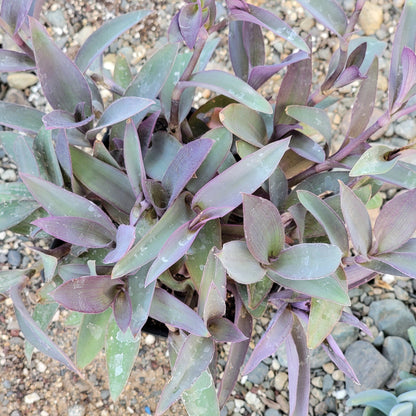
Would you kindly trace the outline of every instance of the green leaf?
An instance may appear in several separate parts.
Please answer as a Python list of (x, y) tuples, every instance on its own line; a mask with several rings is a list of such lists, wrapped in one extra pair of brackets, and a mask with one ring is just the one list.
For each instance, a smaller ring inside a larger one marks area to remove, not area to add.
[(337, 246), (320, 243), (312, 243), (308, 244), (300, 244), (292, 246), (280, 252), (276, 260), (271, 263), (267, 268), (287, 279), (300, 280), (307, 280), (320, 279), (335, 272), (341, 261), (342, 254), (340, 250)]
[(261, 280), (253, 284), (247, 285), (249, 300), (249, 305), (251, 309), (255, 309), (264, 301), (266, 297), (269, 293), (274, 283), (266, 276)]
[(247, 247), (254, 258), (259, 262), (263, 264), (270, 264), (270, 259), (277, 257), (280, 252), (284, 247), (285, 237), (283, 224), (279, 213), (276, 207), (268, 200), (255, 196), (243, 194), (244, 231)]
[(45, 281), (48, 282), (52, 280), (55, 274), (58, 262), (58, 261), (57, 257), (40, 252), (39, 251), (39, 256), (41, 257), (44, 269)]
[[(101, 198), (117, 207), (121, 212), (129, 213), (135, 202), (135, 197), (127, 177), (124, 173), (114, 167), (94, 158), (78, 148), (71, 146), (70, 150), (74, 174), (81, 183)], [(88, 165), (88, 169), (84, 168)]]
[(312, 214), (323, 227), (327, 234), (331, 243), (339, 247), (345, 257), (349, 252), (349, 244), (347, 232), (343, 222), (333, 209), (316, 195), (307, 191), (301, 190), (297, 192), (297, 194), (300, 201), (305, 208), (312, 213)]
[(258, 150), (258, 147), (257, 147), (242, 140), (237, 140), (235, 143), (236, 148), (238, 156), (242, 159)]
[(150, 14), (151, 10), (139, 10), (127, 14), (121, 15), (112, 19), (105, 23), (97, 30), (93, 34), (89, 36), (78, 52), (75, 61), (78, 67), (82, 72), (86, 71), (94, 59), (104, 52), (107, 47), (118, 37), (124, 32), (139, 22)]
[(267, 145), (236, 163), (213, 179), (198, 191), (194, 197), (192, 203), (193, 208), (197, 207), (202, 210), (209, 207), (229, 207), (229, 212), (242, 202), (242, 198), (241, 193), (251, 194), (273, 173), (285, 152), (288, 148), (289, 139), (286, 139)]
[(160, 250), (173, 232), (182, 225), (192, 219), (195, 214), (190, 208), (185, 201), (187, 194), (182, 194), (166, 212), (160, 219), (130, 251), (114, 266), (112, 274), (113, 278), (120, 277), (138, 269), (152, 260), (157, 256)]
[(376, 175), (375, 174), (375, 178), (407, 189), (412, 189), (416, 187), (416, 167), (409, 163), (403, 162), (399, 160), (395, 166), (390, 170), (387, 173)]
[(72, 327), (71, 326), (77, 327), (81, 325), (83, 318), (84, 314), (79, 312), (73, 311), (72, 311), (66, 319), (64, 323), (65, 327), (66, 326)]
[(219, 117), (221, 122), (229, 131), (243, 140), (257, 147), (263, 147), (267, 142), (267, 134), (265, 122), (258, 112), (255, 111), (242, 104), (237, 103), (231, 104), (226, 107), (220, 112)]
[(390, 411), (389, 415), (392, 416), (407, 416), (414, 413), (414, 402), (415, 401), (411, 402), (400, 403), (394, 406)]
[(366, 255), (370, 249), (372, 244), (372, 229), (370, 219), (367, 210), (361, 201), (349, 187), (340, 182), (341, 200), (341, 207), (344, 219), (348, 229), (354, 248), (362, 255)]
[[(18, 130), (33, 133), (37, 133), (43, 126), (42, 118), (45, 113), (34, 108), (20, 105), (3, 101), (0, 101), (0, 124)], [(5, 134), (5, 131), (0, 134)]]
[(331, 333), (335, 325), (339, 320), (344, 306), (339, 304), (322, 299), (313, 298), (311, 302), (311, 307), (309, 317), (307, 333), (308, 348), (313, 349), (317, 348)]
[(183, 81), (179, 83), (180, 86), (185, 87), (198, 87), (210, 89), (216, 92), (227, 96), (254, 110), (270, 114), (273, 112), (272, 108), (268, 101), (246, 83), (240, 79), (226, 72), (215, 70), (209, 70), (197, 73), (192, 76), (189, 81)]
[(163, 414), (181, 395), (185, 390), (189, 389), (207, 368), (213, 358), (214, 350), (214, 344), (211, 338), (203, 338), (191, 334), (187, 337), (180, 350), (176, 361), (172, 371), (172, 377), (163, 390), (156, 411), (156, 416)]
[(323, 135), (326, 141), (330, 142), (332, 137), (331, 122), (327, 114), (324, 110), (318, 108), (305, 106), (301, 105), (288, 105), (285, 110), (288, 115), (310, 127), (318, 132)]
[(140, 344), (140, 337), (135, 339), (129, 329), (124, 333), (120, 330), (114, 319), (112, 318), (108, 326), (106, 341), (106, 357), (109, 380), (110, 394), (112, 399), (115, 400), (118, 398), (127, 382), (138, 352)]
[(113, 75), (115, 83), (125, 89), (128, 87), (132, 80), (132, 76), (130, 68), (127, 60), (124, 55), (120, 55), (116, 57), (114, 69), (114, 75)]
[(324, 161), (326, 157), (324, 150), (321, 146), (312, 139), (307, 136), (299, 131), (294, 131), (291, 138), (290, 147), (295, 153), (304, 158), (312, 161), (318, 163), (320, 163)]
[[(395, 387), (395, 392), (396, 396), (398, 396), (408, 391), (412, 391), (416, 390), (416, 378), (412, 376), (413, 377), (407, 378), (406, 378), (397, 383)], [(411, 328), (415, 329), (416, 327), (412, 326), (414, 327), (409, 328), (408, 333)], [(412, 337), (413, 339), (412, 345), (413, 347), (414, 341), (414, 337)], [(415, 347), (412, 348), (415, 350)]]
[(388, 161), (385, 157), (387, 155), (394, 149), (390, 147), (385, 145), (375, 144), (363, 153), (358, 160), (354, 165), (350, 172), (350, 176), (354, 177), (358, 176), (371, 175), (378, 175), (383, 174), (388, 172), (397, 164), (398, 160), (397, 158)]
[(216, 255), (218, 256), (230, 277), (236, 282), (244, 284), (251, 284), (260, 281), (265, 275), (266, 271), (251, 254), (247, 247), (246, 242), (234, 240), (224, 244), (223, 249)]
[(374, 389), (369, 390), (358, 393), (347, 401), (347, 406), (353, 406), (366, 405), (371, 406), (379, 410), (385, 414), (388, 415), (391, 409), (397, 404), (397, 400), (395, 396), (390, 392), (382, 390)]
[(25, 277), (29, 270), (19, 270), (15, 269), (17, 270), (6, 270), (0, 271), (0, 293), (4, 293), (8, 291), (11, 287), (16, 285), (23, 281)]
[(111, 308), (109, 308), (105, 311), (98, 314), (84, 314), (78, 336), (76, 351), (76, 363), (81, 369), (87, 366), (96, 356), (104, 346), (106, 331), (111, 313)]

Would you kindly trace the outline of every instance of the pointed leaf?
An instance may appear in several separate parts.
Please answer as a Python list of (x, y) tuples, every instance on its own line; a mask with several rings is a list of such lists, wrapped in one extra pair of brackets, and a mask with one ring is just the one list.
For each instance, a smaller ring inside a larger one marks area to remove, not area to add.
[(206, 138), (202, 138), (193, 141), (183, 146), (176, 155), (174, 159), (167, 169), (162, 179), (162, 186), (168, 191), (170, 196), (168, 206), (174, 201), (197, 170), (199, 168), (211, 149), (213, 144), (212, 140)]
[(9, 25), (11, 29), (13, 34), (16, 34), (19, 30), (24, 22), (26, 18), (31, 6), (32, 0), (16, 0), (10, 3), (6, 1), (2, 3), (1, 8), (1, 18)]
[(308, 348), (313, 349), (317, 348), (332, 331), (335, 325), (339, 321), (343, 307), (344, 306), (326, 300), (313, 298), (311, 302), (311, 307), (309, 317), (308, 328), (307, 332)]
[(299, 131), (293, 131), (290, 143), (290, 149), (300, 156), (313, 162), (320, 163), (324, 161), (326, 157), (325, 153), (322, 147), (312, 139), (305, 135)]
[(81, 369), (85, 367), (94, 359), (104, 346), (106, 331), (111, 313), (111, 309), (109, 307), (107, 310), (99, 314), (86, 314), (83, 316), (81, 325), (78, 336), (76, 351), (76, 363)]
[(416, 229), (416, 217), (408, 214), (413, 210), (416, 205), (416, 189), (414, 189), (400, 194), (385, 204), (376, 220), (374, 227), (374, 234), (377, 244), (378, 252), (388, 252), (397, 249), (410, 239)]
[(35, 69), (36, 65), (34, 61), (29, 57), (26, 54), (10, 50), (6, 50), (2, 49), (0, 52), (0, 72), (8, 72), (27, 71), (31, 71)]
[[(409, 253), (390, 252), (390, 253), (381, 254), (372, 258), (375, 260), (377, 260), (390, 266), (397, 270), (405, 275), (416, 278), (416, 270), (415, 253)], [(388, 274), (394, 274), (393, 272)]]
[(46, 129), (52, 129), (63, 128), (67, 129), (72, 128), (76, 128), (89, 124), (94, 118), (94, 114), (85, 119), (80, 121), (76, 121), (75, 116), (71, 113), (64, 110), (55, 110), (46, 114), (42, 119)]
[(21, 177), (24, 183), (33, 196), (52, 216), (67, 216), (80, 217), (98, 222), (109, 231), (112, 233), (116, 231), (115, 227), (109, 217), (96, 205), (92, 202), (80, 196), (65, 190), (51, 183), (35, 177), (22, 174)]
[[(229, 25), (228, 48), (230, 58), (234, 72), (238, 77), (247, 82), (249, 71), (249, 59), (246, 48), (244, 44), (243, 31), (245, 31), (247, 27), (247, 22), (230, 20)], [(252, 23), (252, 28), (254, 25)]]
[(349, 406), (369, 405), (379, 410), (385, 414), (389, 414), (391, 408), (397, 404), (397, 400), (393, 393), (378, 389), (372, 389), (360, 392), (348, 399), (347, 404)]
[(331, 243), (339, 247), (345, 257), (349, 252), (349, 245), (348, 236), (343, 222), (333, 209), (324, 201), (319, 198), (319, 197), (308, 191), (302, 190), (298, 190), (297, 194), (300, 201), (305, 208), (312, 213), (312, 214), (323, 227), (327, 234)]
[(285, 236), (284, 229), (280, 215), (276, 207), (269, 201), (265, 199), (247, 194), (243, 194), (244, 231), (247, 247), (254, 258), (262, 264), (270, 264), (270, 259), (278, 256), (284, 245)]
[(110, 276), (103, 275), (99, 276), (86, 276), (73, 279), (66, 282), (61, 285), (51, 293), (52, 298), (66, 308), (72, 310), (85, 313), (100, 313), (106, 310), (112, 303), (117, 292), (119, 286), (123, 285), (123, 281), (119, 279), (111, 279)]
[[(195, 381), (208, 367), (213, 357), (214, 351), (214, 344), (211, 338), (203, 338), (191, 334), (186, 339), (179, 352), (175, 365), (172, 370), (172, 378), (164, 388), (161, 395), (156, 411), (156, 415), (161, 415), (178, 399), (183, 392), (192, 386)], [(199, 357), (196, 361), (189, 358), (191, 357)]]
[(59, 349), (33, 319), (27, 310), (20, 296), (18, 286), (13, 286), (10, 291), (10, 295), (13, 302), (14, 307), (19, 326), (25, 337), (30, 343), (40, 351), (52, 358), (62, 363), (71, 370), (81, 376), (78, 370), (66, 354)]
[(372, 232), (370, 219), (364, 204), (360, 200), (349, 187), (340, 182), (341, 200), (341, 207), (345, 222), (347, 226), (354, 248), (361, 254), (366, 255), (369, 250), (370, 250), (372, 242)]
[(319, 279), (333, 273), (338, 267), (341, 260), (342, 254), (338, 247), (331, 245), (320, 243), (312, 243), (308, 244), (299, 244), (288, 248), (280, 252), (279, 256), (271, 264), (268, 268), (286, 279), (301, 280), (306, 280)]
[(184, 87), (198, 87), (210, 89), (220, 94), (223, 94), (241, 103), (254, 110), (268, 114), (272, 114), (272, 109), (269, 103), (265, 99), (250, 86), (240, 79), (226, 72), (215, 70), (209, 70), (197, 73), (190, 77), (189, 81), (182, 81), (177, 85)]
[(14, 286), (18, 285), (25, 280), (26, 276), (25, 276), (28, 272), (28, 270), (21, 270), (15, 269), (17, 270), (4, 270), (0, 271), (0, 293), (4, 293), (6, 292)]
[(107, 264), (110, 263), (114, 263), (121, 259), (128, 251), (134, 243), (135, 239), (135, 227), (128, 225), (120, 224), (117, 230), (116, 243), (116, 248), (112, 251), (104, 258), (103, 262)]
[[(116, 207), (123, 212), (129, 213), (135, 202), (135, 198), (128, 179), (126, 175), (118, 169), (99, 160), (94, 158), (78, 148), (71, 146), (70, 150), (74, 174), (80, 182), (90, 190), (103, 199)], [(84, 168), (88, 165), (88, 169)]]
[(54, 237), (73, 244), (89, 248), (94, 248), (107, 247), (113, 240), (114, 234), (109, 232), (106, 228), (99, 223), (85, 218), (64, 216), (55, 216), (51, 217), (39, 218), (31, 223), (35, 225)]
[(242, 201), (241, 193), (246, 193), (250, 194), (260, 187), (263, 182), (271, 175), (276, 168), (288, 146), (289, 141), (286, 139), (267, 145), (238, 162), (214, 178), (198, 191), (194, 197), (192, 203), (193, 208), (197, 207), (202, 210), (209, 207), (230, 207), (228, 212), (238, 206)]
[(222, 249), (217, 255), (230, 276), (234, 280), (239, 283), (246, 284), (254, 283), (260, 281), (265, 275), (266, 271), (250, 253), (245, 242), (234, 240), (236, 241), (231, 241), (225, 244)]
[(3, 101), (0, 101), (0, 124), (10, 128), (32, 133), (37, 133), (43, 125), (42, 118), (44, 113), (34, 108), (20, 105)]
[(257, 147), (263, 147), (267, 142), (267, 133), (265, 123), (263, 119), (258, 112), (255, 111), (242, 104), (236, 103), (235, 104), (231, 104), (226, 107), (220, 112), (219, 117), (221, 122), (230, 132), (249, 143)]
[(155, 258), (172, 233), (179, 227), (190, 220), (194, 216), (193, 212), (185, 202), (186, 194), (184, 194), (175, 201), (175, 202), (165, 213), (161, 218), (146, 234), (113, 268), (113, 277), (121, 277), (139, 268)]
[(226, 318), (222, 317), (217, 317), (219, 318), (215, 318), (209, 322), (208, 329), (214, 339), (218, 342), (228, 342), (235, 343), (241, 342), (247, 339), (247, 338), (240, 330), (236, 325)]
[(156, 288), (154, 294), (149, 314), (153, 318), (159, 321), (184, 330), (198, 336), (209, 336), (209, 333), (202, 319), (193, 310), (178, 299), (161, 288)]
[(371, 175), (378, 175), (386, 173), (393, 169), (393, 167), (397, 164), (398, 160), (397, 158), (390, 160), (386, 160), (385, 156), (390, 153), (393, 149), (387, 145), (377, 144), (372, 146), (363, 153), (354, 165), (350, 172), (350, 176), (354, 177), (358, 176)]
[(65, 110), (70, 113), (74, 113), (75, 109), (79, 103), (85, 103), (85, 112), (88, 117), (91, 113), (92, 109), (91, 98), (91, 93), (87, 82), (82, 74), (79, 70), (51, 39), (41, 24), (32, 18), (29, 18), (36, 61), (38, 75), (44, 94), (53, 108)]
[(108, 327), (106, 342), (106, 357), (109, 380), (111, 398), (115, 400), (118, 398), (127, 382), (138, 352), (140, 344), (140, 337), (134, 339), (130, 331), (122, 332), (119, 328), (114, 320), (111, 320)]
[(293, 314), (283, 306), (282, 308), (278, 309), (270, 322), (268, 327), (260, 340), (257, 344), (245, 366), (242, 372), (243, 374), (247, 374), (254, 370), (262, 360), (275, 353), (277, 349), (284, 341), (291, 331), (293, 323)]
[(182, 36), (188, 48), (193, 49), (195, 45), (198, 35), (200, 29), (202, 24), (202, 13), (200, 5), (193, 3), (186, 5), (182, 7), (179, 13), (178, 20), (179, 28)]
[(86, 40), (78, 52), (75, 61), (78, 67), (82, 72), (86, 71), (95, 58), (102, 54), (111, 43), (124, 32), (139, 22), (150, 14), (151, 10), (140, 10), (118, 16), (105, 23)]
[(183, 257), (191, 246), (198, 234), (199, 230), (200, 229), (194, 230), (189, 229), (189, 222), (182, 225), (172, 233), (161, 249), (149, 270), (146, 280), (146, 286), (155, 280), (165, 271)]
[(124, 290), (120, 290), (114, 300), (113, 308), (114, 316), (116, 322), (118, 326), (124, 334), (126, 332), (130, 324), (132, 316), (132, 306), (130, 298), (128, 294)]

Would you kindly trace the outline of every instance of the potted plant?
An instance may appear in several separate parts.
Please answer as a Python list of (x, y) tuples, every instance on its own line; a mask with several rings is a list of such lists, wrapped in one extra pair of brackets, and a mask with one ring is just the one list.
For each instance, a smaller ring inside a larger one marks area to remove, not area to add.
[[(141, 332), (149, 317), (167, 326), (172, 375), (161, 395), (156, 414), (162, 414), (181, 397), (190, 415), (218, 415), (241, 372), (250, 372), (283, 343), (288, 355), (290, 414), (307, 416), (310, 380), (308, 351), (321, 345), (346, 376), (357, 378), (330, 333), (338, 320), (366, 329), (345, 307), (350, 305), (348, 290), (374, 278), (379, 273), (416, 277), (416, 240), (412, 237), (416, 228), (416, 170), (412, 145), (398, 149), (383, 145), (369, 145), (369, 139), (389, 123), (416, 110), (411, 99), (416, 91), (413, 21), (416, 16), (415, 1), (406, 1), (393, 46), (389, 85), (389, 105), (381, 117), (370, 124), (377, 89), (378, 57), (384, 50), (383, 44), (369, 37), (352, 37), (364, 0), (358, 0), (350, 17), (335, 0), (299, 0), (300, 5), (339, 39), (339, 47), (328, 64), (326, 80), (312, 88), (312, 50), (309, 38), (305, 39), (272, 12), (240, 0), (227, 0), (227, 20), (217, 20), (215, 0), (186, 1), (171, 21), (168, 42), (153, 54), (133, 78), (125, 58), (120, 56), (111, 75), (100, 66), (100, 57), (115, 38), (152, 13), (144, 9), (111, 19), (89, 37), (72, 60), (61, 51), (38, 20), (43, 0), (2, 1), (0, 25), (20, 51), (0, 50), (0, 71), (35, 71), (52, 112), (0, 101), (0, 124), (10, 129), (0, 133), (0, 142), (19, 168), (20, 182), (0, 184), (1, 226), (32, 237), (50, 235), (62, 243), (54, 248), (39, 251), (41, 261), (31, 269), (0, 272), (0, 291), (11, 296), (19, 325), (29, 344), (26, 350), (29, 359), (34, 347), (59, 361), (78, 374), (105, 345), (111, 396), (117, 398), (125, 385), (139, 349)], [(75, 364), (48, 336), (47, 327), (58, 306), (65, 308), (81, 319)], [(341, 87), (358, 82), (348, 131), (340, 147), (331, 149), (332, 125), (327, 113)], [(262, 29), (271, 31), (292, 45), (294, 52), (275, 64), (266, 65)], [(228, 25), (229, 51), (234, 73), (205, 69), (218, 43), (217, 33)], [(390, 183), (407, 190), (385, 204), (372, 228), (366, 207), (377, 202), (381, 184)], [(46, 279), (34, 312), (28, 311), (20, 292), (42, 268)], [(254, 322), (269, 306), (274, 312), (269, 326), (245, 363)], [(217, 343), (232, 343), (223, 378), (217, 383), (214, 372)], [(277, 95), (267, 100), (259, 91), (263, 84), (279, 71), (284, 72)], [(195, 88), (211, 89), (217, 95), (200, 107), (195, 100)], [(113, 100), (105, 105), (99, 90), (104, 87), (113, 93)], [(93, 324), (100, 336), (88, 330)]]

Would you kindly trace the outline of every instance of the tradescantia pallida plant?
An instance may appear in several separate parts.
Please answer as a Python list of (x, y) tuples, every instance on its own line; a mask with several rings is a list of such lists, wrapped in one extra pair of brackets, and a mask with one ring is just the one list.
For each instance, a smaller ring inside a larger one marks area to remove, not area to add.
[[(113, 74), (102, 69), (101, 56), (114, 39), (152, 13), (144, 9), (111, 19), (87, 39), (72, 62), (57, 46), (39, 21), (42, 0), (2, 0), (0, 26), (15, 42), (17, 51), (0, 50), (0, 71), (32, 71), (37, 73), (51, 112), (0, 101), (0, 123), (9, 129), (0, 133), (1, 145), (19, 168), (20, 182), (0, 184), (0, 226), (36, 239), (48, 235), (59, 241), (49, 250), (37, 249), (42, 261), (28, 270), (8, 270), (0, 272), (0, 292), (10, 294), (21, 330), (27, 339), (26, 354), (30, 361), (34, 347), (59, 361), (78, 374), (105, 345), (111, 396), (117, 398), (125, 385), (139, 349), (141, 330), (150, 317), (168, 327), (172, 377), (161, 394), (156, 414), (162, 414), (181, 396), (190, 415), (218, 415), (230, 394), (241, 371), (247, 373), (284, 343), (288, 356), (290, 415), (307, 415), (310, 383), (309, 350), (321, 345), (345, 375), (359, 381), (330, 333), (338, 320), (368, 330), (344, 308), (351, 304), (347, 290), (369, 281), (379, 273), (416, 277), (416, 212), (416, 167), (412, 145), (400, 149), (368, 144), (369, 138), (390, 122), (415, 111), (412, 98), (416, 92), (415, 20), (416, 1), (407, 0), (395, 36), (390, 67), (389, 104), (384, 114), (371, 124), (377, 87), (378, 59), (386, 45), (370, 37), (352, 37), (364, 0), (358, 0), (352, 16), (347, 16), (335, 0), (298, 0), (302, 7), (339, 39), (339, 47), (328, 64), (326, 80), (312, 87), (312, 53), (309, 39), (305, 39), (272, 12), (239, 0), (227, 0), (227, 18), (218, 20), (214, 0), (187, 1), (170, 22), (169, 41), (148, 59), (134, 77), (124, 57), (118, 57)], [(359, 82), (347, 134), (339, 148), (331, 148), (332, 127), (327, 110), (339, 97), (338, 89), (353, 82)], [(59, 306), (72, 311), (69, 320), (80, 327), (74, 363), (47, 335), (47, 326)], [(266, 65), (262, 30), (270, 30), (293, 47), (294, 52), (277, 63)], [(234, 73), (205, 69), (218, 44), (218, 32), (229, 26), (229, 52)], [(378, 191), (384, 182), (406, 189), (384, 205), (373, 227), (366, 208), (379, 200)], [(33, 313), (27, 309), (20, 292), (42, 268), (46, 278)], [(273, 317), (267, 330), (245, 362), (255, 318), (262, 316), (269, 304)], [(215, 375), (217, 343), (232, 343), (221, 381)], [(266, 100), (258, 90), (278, 71), (284, 72), (278, 94)], [(200, 107), (194, 100), (196, 87), (213, 90), (216, 96)], [(111, 103), (104, 103), (99, 90), (106, 88), (114, 94)]]

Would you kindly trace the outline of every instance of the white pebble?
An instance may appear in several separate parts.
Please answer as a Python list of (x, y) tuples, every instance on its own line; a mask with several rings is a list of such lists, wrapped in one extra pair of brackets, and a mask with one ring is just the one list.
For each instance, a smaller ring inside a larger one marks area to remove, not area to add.
[(382, 279), (385, 283), (389, 284), (393, 284), (391, 283), (395, 282), (395, 276), (388, 274), (384, 274), (386, 275), (383, 275)]
[(42, 410), (40, 414), (40, 416), (49, 416), (49, 413), (47, 411), (43, 410)]
[(347, 393), (345, 389), (341, 389), (343, 390), (335, 391), (331, 394), (335, 397), (335, 398), (339, 400), (343, 400), (346, 397)]
[(42, 373), (45, 372), (47, 367), (46, 366), (43, 362), (39, 361), (38, 363), (37, 361), (36, 367), (38, 371)]
[(245, 401), (240, 399), (235, 399), (235, 404), (236, 410), (238, 410), (243, 407), (244, 407)]
[(148, 334), (145, 339), (145, 344), (149, 346), (153, 345), (154, 344), (156, 340), (154, 335), (150, 334)]
[(245, 385), (246, 381), (247, 382), (248, 377), (249, 376), (246, 375), (242, 376), (242, 377), (240, 381), (240, 384)]
[(1, 177), (2, 180), (5, 181), (15, 182), (17, 180), (17, 176), (15, 171), (11, 169), (6, 169), (8, 170), (5, 170)]
[(30, 394), (29, 394), (24, 397), (24, 402), (27, 404), (32, 404), (40, 399), (39, 395), (35, 392)]

